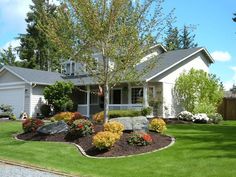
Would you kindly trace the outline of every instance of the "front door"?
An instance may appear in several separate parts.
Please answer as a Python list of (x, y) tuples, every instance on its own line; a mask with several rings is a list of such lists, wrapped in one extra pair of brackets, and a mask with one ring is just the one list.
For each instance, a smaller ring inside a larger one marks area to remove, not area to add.
[(121, 104), (121, 89), (113, 89), (113, 95), (112, 100), (112, 104)]

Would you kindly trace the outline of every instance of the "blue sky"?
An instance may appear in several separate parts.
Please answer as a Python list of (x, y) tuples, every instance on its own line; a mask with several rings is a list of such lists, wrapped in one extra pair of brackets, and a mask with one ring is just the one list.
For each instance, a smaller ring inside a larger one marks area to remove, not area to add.
[[(185, 25), (191, 24), (197, 27), (194, 32), (196, 35), (195, 40), (198, 44), (200, 46), (206, 47), (207, 49), (212, 55), (216, 62), (210, 67), (210, 72), (216, 74), (224, 84), (225, 88), (229, 89), (234, 82), (236, 85), (236, 23), (232, 22), (233, 13), (236, 12), (236, 0), (215, 0), (217, 1), (209, 0), (166, 0), (164, 4), (164, 11), (168, 12), (175, 7), (175, 14), (177, 18), (175, 25), (181, 28)], [(0, 0), (0, 48), (6, 48), (10, 43), (14, 46), (19, 45), (19, 41), (15, 40), (19, 33), (25, 33), (26, 25), (25, 20), (26, 14), (29, 10), (29, 5), (32, 0)]]

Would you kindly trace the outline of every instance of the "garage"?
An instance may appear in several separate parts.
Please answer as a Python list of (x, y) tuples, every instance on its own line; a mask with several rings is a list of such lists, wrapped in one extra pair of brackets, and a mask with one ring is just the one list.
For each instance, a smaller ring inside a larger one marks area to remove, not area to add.
[(24, 101), (25, 95), (24, 97), (25, 90), (24, 86), (20, 86), (16, 87), (0, 87), (0, 104), (6, 104), (10, 105), (14, 108), (13, 110), (14, 116), (15, 114), (17, 118), (21, 116), (20, 115), (24, 110)]

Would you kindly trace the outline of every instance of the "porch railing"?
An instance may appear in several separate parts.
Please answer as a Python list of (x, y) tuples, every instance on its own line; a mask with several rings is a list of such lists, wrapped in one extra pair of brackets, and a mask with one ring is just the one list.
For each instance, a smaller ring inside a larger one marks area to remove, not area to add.
[[(109, 104), (108, 107), (109, 105), (109, 110), (126, 110), (131, 109), (136, 110), (140, 110), (144, 107), (143, 106), (142, 104)], [(89, 115), (89, 113), (87, 113), (87, 104), (79, 104), (77, 108), (77, 111), (84, 115), (90, 116)]]

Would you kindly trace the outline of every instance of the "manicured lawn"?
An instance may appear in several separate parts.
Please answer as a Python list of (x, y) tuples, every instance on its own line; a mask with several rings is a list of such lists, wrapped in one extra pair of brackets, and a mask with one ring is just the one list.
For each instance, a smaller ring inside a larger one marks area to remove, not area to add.
[(168, 149), (150, 154), (117, 159), (92, 159), (81, 156), (73, 145), (59, 143), (37, 142), (25, 142), (17, 141), (12, 138), (12, 134), (19, 132), (21, 132), (21, 124), (18, 122), (0, 122), (0, 159), (4, 159), (23, 163), (27, 164), (31, 164), (49, 169), (53, 169), (68, 173), (81, 175), (82, 176), (101, 176), (108, 177), (112, 176), (133, 177), (154, 177), (158, 176), (167, 177), (228, 177), (234, 177), (236, 173), (236, 122), (230, 121), (229, 122), (225, 122), (220, 125), (174, 125), (168, 126), (168, 134), (175, 136), (177, 141), (174, 145)]

